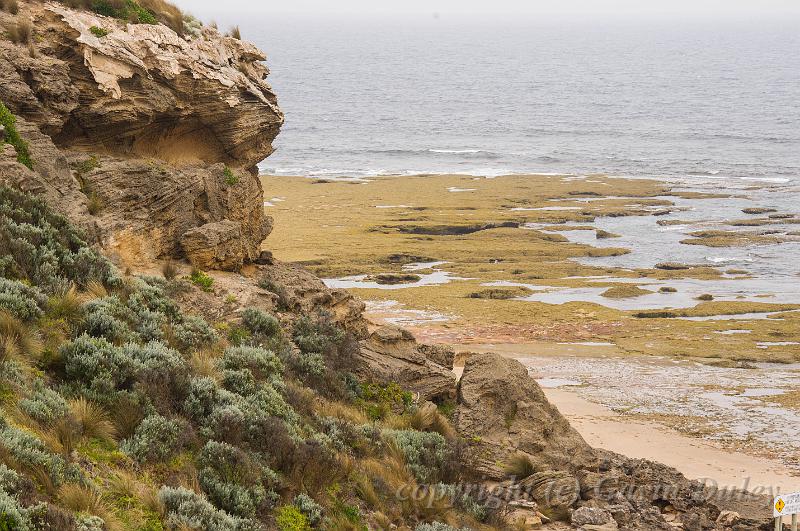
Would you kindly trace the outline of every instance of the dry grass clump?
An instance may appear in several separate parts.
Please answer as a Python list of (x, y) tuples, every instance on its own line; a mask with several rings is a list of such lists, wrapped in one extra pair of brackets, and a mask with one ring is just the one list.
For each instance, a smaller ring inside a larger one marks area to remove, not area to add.
[(76, 512), (87, 513), (102, 518), (105, 523), (105, 529), (109, 531), (123, 530), (122, 524), (115, 514), (111, 505), (104, 501), (101, 494), (97, 491), (89, 487), (75, 484), (65, 484), (59, 490), (59, 501), (63, 506)]
[(19, 10), (19, 6), (17, 0), (0, 0), (0, 10), (5, 11), (13, 15), (18, 14)]
[(162, 264), (161, 271), (164, 278), (168, 280), (172, 280), (176, 278), (179, 273), (179, 269), (171, 259), (168, 260)]
[(8, 28), (9, 39), (16, 44), (27, 44), (31, 42), (33, 31), (32, 23), (26, 19), (21, 19)]
[(114, 442), (117, 432), (116, 427), (105, 410), (82, 397), (69, 402), (69, 413), (56, 421), (51, 428), (42, 434), (42, 438), (48, 443), (50, 447), (62, 454), (66, 459), (70, 458), (72, 453), (81, 443), (94, 439), (110, 442)]
[(222, 374), (219, 369), (216, 362), (220, 356), (217, 351), (210, 349), (205, 349), (193, 352), (189, 360), (189, 365), (194, 373), (202, 377), (208, 377), (217, 382), (222, 381)]
[(238, 40), (241, 40), (241, 32), (239, 26), (234, 26), (229, 30), (228, 35), (228, 36)]
[(347, 404), (340, 402), (329, 401), (324, 399), (315, 407), (321, 417), (332, 417), (348, 421), (354, 424), (359, 425), (367, 424), (369, 420), (366, 414), (361, 410)]
[(0, 310), (0, 364), (4, 363), (9, 360), (27, 361), (36, 358), (42, 353), (44, 346), (38, 333), (31, 325), (22, 322), (9, 313), (4, 311)]
[(526, 478), (532, 475), (536, 472), (535, 467), (529, 457), (521, 454), (516, 454), (510, 458), (505, 467), (505, 471), (507, 475), (516, 479), (519, 480)]
[(176, 6), (163, 0), (139, 0), (139, 3), (142, 7), (155, 14), (157, 19), (162, 23), (172, 29), (180, 35), (184, 35), (184, 13)]

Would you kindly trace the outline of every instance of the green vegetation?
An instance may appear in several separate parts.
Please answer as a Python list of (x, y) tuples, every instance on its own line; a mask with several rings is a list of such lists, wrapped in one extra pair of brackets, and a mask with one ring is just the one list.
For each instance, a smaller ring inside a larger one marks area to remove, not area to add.
[(17, 161), (30, 169), (33, 168), (28, 145), (20, 136), (16, 128), (16, 118), (2, 102), (0, 102), (0, 126), (3, 126), (5, 130), (5, 142), (13, 146), (17, 154)]
[(225, 165), (223, 172), (225, 183), (229, 186), (233, 186), (237, 184), (240, 180), (238, 176), (234, 174), (232, 169)]
[(106, 37), (109, 33), (109, 31), (103, 28), (95, 26), (91, 26), (93, 27), (90, 27), (90, 32), (95, 36), (99, 38)]
[[(403, 502), (394, 495), (401, 488), (418, 490), (420, 483), (456, 482), (458, 438), (432, 403), (419, 408), (412, 395), (395, 384), (359, 383), (347, 369), (352, 341), (327, 313), (297, 316), (291, 329), (284, 330), (279, 319), (259, 308), (245, 308), (239, 319), (212, 326), (198, 315), (188, 315), (170, 295), (194, 289), (185, 280), (123, 275), (83, 242), (79, 233), (37, 199), (0, 187), (0, 385), (3, 406), (0, 412), (0, 525), (10, 529), (70, 529), (160, 531), (168, 529), (248, 530), (279, 529), (289, 530), (385, 528), (441, 520), (487, 530), (488, 508), (455, 492)], [(227, 338), (237, 328), (236, 343)]]
[(161, 23), (166, 25), (180, 35), (184, 34), (184, 14), (174, 5), (163, 0), (61, 0), (70, 7), (90, 10), (98, 14), (114, 18), (135, 24), (156, 24)]
[(212, 292), (214, 279), (204, 272), (198, 269), (193, 269), (190, 274), (189, 279), (192, 283), (201, 288), (203, 291)]

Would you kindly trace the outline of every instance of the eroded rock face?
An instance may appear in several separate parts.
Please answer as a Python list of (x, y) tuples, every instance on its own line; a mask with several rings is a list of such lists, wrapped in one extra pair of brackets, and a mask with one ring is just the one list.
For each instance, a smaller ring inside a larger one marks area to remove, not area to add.
[[(120, 266), (141, 265), (162, 257), (187, 257), (200, 268), (234, 270), (259, 258), (261, 244), (271, 231), (273, 220), (264, 214), (262, 188), (257, 176), (248, 170), (272, 152), (272, 143), (284, 119), (266, 79), (263, 53), (250, 44), (220, 34), (209, 27), (193, 38), (182, 38), (164, 25), (132, 25), (88, 12), (71, 10), (62, 4), (20, 1), (17, 17), (0, 10), (0, 27), (8, 27), (23, 18), (33, 21), (34, 35), (31, 48), (0, 39), (0, 99), (17, 115), (20, 134), (30, 144), (33, 172), (15, 162), (13, 154), (0, 157), (3, 182), (41, 195), (117, 259)], [(96, 37), (89, 29), (96, 26), (109, 31), (105, 37)]]
[(438, 364), (427, 357), (424, 350), (415, 340), (411, 333), (401, 328), (385, 326), (376, 330), (365, 340), (361, 342), (353, 373), (368, 380), (386, 383), (396, 383), (406, 389), (418, 393), (421, 400), (450, 399), (455, 391), (455, 376), (450, 369)]
[(455, 416), (455, 426), (458, 431), (471, 439), (466, 458), (468, 465), (477, 475), (496, 480), (506, 477), (505, 466), (515, 454), (527, 455), (538, 470), (575, 470), (596, 467), (596, 457), (594, 451), (547, 400), (539, 385), (530, 377), (526, 368), (518, 361), (495, 354), (475, 354), (467, 359), (463, 375), (458, 386), (458, 404)]
[[(0, 56), (5, 79), (0, 84), (0, 99), (11, 102), (14, 111), (34, 121), (62, 147), (91, 147), (109, 154), (157, 158), (170, 162), (223, 162), (233, 166), (252, 168), (272, 152), (272, 143), (284, 120), (271, 87), (265, 81), (268, 71), (263, 62), (266, 56), (253, 45), (221, 34), (212, 28), (206, 28), (195, 38), (185, 39), (164, 25), (128, 24), (89, 12), (72, 10), (58, 3), (30, 4), (24, 5), (22, 14), (33, 19), (37, 34), (42, 40), (38, 57), (31, 58), (26, 47), (8, 46)], [(109, 31), (105, 37), (96, 37), (90, 30), (94, 26)]]

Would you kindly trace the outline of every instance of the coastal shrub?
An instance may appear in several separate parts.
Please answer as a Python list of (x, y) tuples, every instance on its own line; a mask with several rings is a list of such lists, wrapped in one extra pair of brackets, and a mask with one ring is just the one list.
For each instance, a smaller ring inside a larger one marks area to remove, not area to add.
[(42, 440), (30, 433), (6, 424), (0, 427), (0, 445), (20, 466), (30, 470), (40, 470), (54, 486), (62, 483), (66, 478), (76, 478), (76, 472), (59, 456), (50, 452)]
[(354, 389), (356, 392), (356, 400), (365, 410), (370, 419), (375, 420), (380, 420), (386, 417), (390, 413), (402, 413), (407, 411), (413, 403), (413, 395), (409, 392), (404, 390), (395, 382), (385, 385), (381, 385), (374, 383), (364, 383)]
[(252, 517), (277, 501), (278, 496), (270, 487), (278, 482), (277, 475), (272, 471), (262, 466), (241, 449), (223, 442), (209, 441), (204, 447), (197, 460), (200, 485), (210, 500), (217, 506), (231, 514), (244, 517)]
[(41, 199), (4, 187), (0, 187), (0, 274), (5, 277), (26, 280), (46, 293), (62, 293), (73, 283), (81, 289), (93, 282), (99, 282), (107, 286), (119, 283), (119, 277), (109, 262), (85, 243), (78, 232), (61, 216), (53, 213)]
[(204, 272), (198, 269), (193, 269), (190, 274), (189, 279), (193, 284), (197, 286), (202, 290), (206, 292), (211, 292), (213, 288), (214, 280), (213, 278)]
[[(32, 531), (36, 528), (30, 514), (32, 511), (21, 506), (18, 500), (4, 492), (0, 491), (0, 530), (7, 531)], [(37, 508), (40, 512), (42, 508)]]
[(470, 490), (468, 486), (451, 484), (440, 484), (434, 487), (437, 497), (445, 497), (451, 500), (454, 507), (461, 511), (470, 515), (476, 520), (480, 522), (485, 522), (490, 515), (490, 511), (488, 507), (478, 502), (469, 494)]
[(296, 323), (294, 329), (293, 338), (295, 343), (302, 352), (307, 353), (325, 353), (344, 339), (344, 331), (335, 324), (329, 314), (322, 313), (315, 319), (307, 315), (301, 317)]
[(176, 340), (181, 349), (186, 350), (198, 349), (216, 342), (219, 338), (217, 333), (203, 318), (196, 316), (189, 316), (184, 318), (182, 322), (173, 327), (173, 333)]
[(277, 334), (280, 330), (280, 325), (276, 318), (261, 310), (256, 308), (247, 308), (242, 315), (242, 323), (248, 331), (254, 335), (259, 335), (268, 337)]
[(116, 390), (130, 388), (139, 369), (138, 363), (120, 348), (113, 345), (104, 338), (92, 338), (85, 334), (62, 346), (61, 353), (67, 378), (82, 389), (89, 392), (94, 400), (107, 404), (113, 400)]
[(224, 370), (222, 373), (222, 386), (227, 390), (233, 393), (244, 396), (257, 392), (258, 386), (253, 374), (250, 370), (244, 369), (242, 370)]
[(38, 318), (43, 314), (42, 309), (47, 303), (47, 298), (35, 287), (26, 285), (21, 282), (4, 278), (0, 278), (0, 310), (5, 310), (17, 318), (23, 321), (30, 321)]
[[(28, 145), (20, 136), (16, 127), (16, 118), (4, 104), (0, 101), (0, 123), (5, 129), (5, 142), (13, 146), (17, 154), (17, 161), (30, 169), (33, 168)], [(29, 22), (22, 21), (10, 28), (11, 37), (13, 42), (20, 43), (29, 42), (32, 29)]]
[(469, 531), (469, 528), (456, 528), (446, 524), (439, 522), (433, 522), (431, 523), (423, 523), (416, 526), (414, 531)]
[(120, 449), (135, 460), (141, 463), (153, 461), (161, 461), (173, 455), (177, 449), (182, 427), (175, 421), (167, 419), (159, 415), (152, 415), (145, 418), (136, 429), (134, 435), (121, 443)]
[(304, 493), (300, 493), (294, 498), (293, 503), (306, 518), (308, 522), (311, 526), (317, 526), (322, 521), (323, 513), (322, 506), (317, 503), (313, 498)]
[(250, 347), (241, 346), (227, 348), (217, 363), (220, 370), (241, 370), (246, 369), (252, 372), (253, 376), (260, 381), (274, 375), (280, 375), (283, 371), (283, 365), (280, 359), (272, 352), (268, 350), (256, 347)]
[(234, 405), (225, 405), (215, 408), (205, 421), (205, 425), (201, 431), (201, 433), (205, 438), (225, 442), (232, 444), (240, 444), (246, 432), (246, 419), (243, 412), (239, 408)]
[(299, 508), (293, 505), (286, 505), (277, 509), (275, 514), (277, 527), (281, 531), (310, 531), (311, 527), (307, 518)]
[(218, 405), (221, 405), (220, 390), (216, 381), (209, 377), (196, 377), (189, 380), (187, 396), (183, 404), (183, 411), (191, 420), (200, 423), (206, 419)]
[(133, 338), (133, 333), (127, 323), (108, 312), (108, 308), (99, 306), (89, 311), (84, 320), (83, 327), (83, 331), (90, 336), (96, 338), (103, 338), (113, 343), (121, 343), (129, 340)]
[(0, 491), (10, 495), (15, 495), (22, 482), (22, 478), (19, 473), (9, 468), (4, 464), (0, 464)]
[(156, 277), (143, 276), (133, 281), (132, 287), (132, 291), (127, 298), (126, 305), (129, 310), (140, 317), (148, 312), (152, 312), (161, 314), (166, 318), (170, 320), (178, 320), (181, 315), (180, 307), (168, 296), (166, 292), (168, 285), (166, 281)]
[(58, 418), (65, 416), (69, 409), (66, 401), (60, 394), (44, 385), (40, 380), (34, 385), (34, 391), (29, 397), (21, 399), (18, 405), (21, 411), (42, 425), (47, 425), (51, 424)]
[(403, 453), (409, 469), (420, 483), (431, 483), (436, 481), (444, 464), (448, 457), (449, 452), (446, 439), (440, 434), (433, 432), (421, 432), (413, 430), (385, 430), (382, 435), (392, 443), (396, 444), (398, 449)]
[(98, 516), (92, 515), (80, 515), (76, 521), (76, 531), (104, 531), (107, 529), (105, 520)]
[(189, 367), (181, 354), (160, 342), (154, 341), (143, 345), (129, 344), (123, 348), (123, 355), (131, 359), (135, 362), (137, 388), (143, 391), (154, 401), (157, 408), (165, 408), (169, 410), (175, 397), (182, 395), (188, 383), (189, 373)]
[(183, 487), (174, 488), (164, 486), (159, 490), (158, 497), (164, 507), (167, 525), (176, 528), (202, 529), (206, 531), (254, 531), (259, 528), (251, 521), (230, 515), (224, 511), (217, 509), (203, 496)]
[(321, 354), (315, 353), (300, 353), (302, 354), (292, 357), (292, 367), (299, 375), (311, 378), (320, 378), (326, 374), (326, 366), (325, 359)]
[(96, 26), (91, 26), (90, 28), (90, 32), (95, 36), (99, 38), (105, 37), (110, 33), (107, 29)]

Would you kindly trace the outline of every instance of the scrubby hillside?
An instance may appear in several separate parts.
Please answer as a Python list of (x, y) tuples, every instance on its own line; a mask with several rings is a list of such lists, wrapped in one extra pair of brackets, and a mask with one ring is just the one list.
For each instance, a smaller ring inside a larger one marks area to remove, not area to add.
[(368, 384), (342, 369), (358, 344), (325, 313), (299, 316), (288, 328), (265, 311), (248, 307), (235, 322), (210, 322), (182, 310), (172, 295), (204, 289), (201, 275), (173, 279), (125, 276), (85, 244), (65, 220), (54, 214), (40, 201), (7, 189), (0, 189), (0, 343), (3, 420), (0, 432), (0, 524), (9, 529), (154, 529), (173, 528), (214, 529), (353, 529), (435, 519), (478, 527), (476, 520), (490, 522), (499, 516), (468, 498), (458, 500), (467, 510), (448, 509), (443, 499), (395, 500), (394, 491), (442, 481), (442, 494), (459, 478), (458, 446), (451, 423), (435, 409), (416, 408), (412, 395), (395, 385)]
[(0, 110), (0, 471), (0, 529), (113, 530), (342, 530), (387, 529), (437, 531), (581, 527), (586, 530), (641, 529), (755, 529), (765, 520), (766, 499), (742, 493), (724, 498), (664, 466), (592, 449), (550, 403), (520, 363), (494, 355), (471, 355), (459, 383), (453, 374), (453, 349), (418, 344), (409, 332), (393, 327), (372, 327), (362, 316), (364, 305), (343, 290), (332, 290), (304, 269), (275, 261), (261, 245), (273, 227), (253, 165), (269, 154), (283, 117), (265, 77), (264, 55), (252, 45), (191, 20), (164, 2), (140, 0), (53, 2), (0, 0)]

